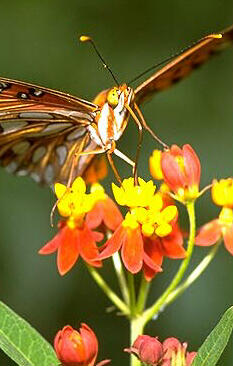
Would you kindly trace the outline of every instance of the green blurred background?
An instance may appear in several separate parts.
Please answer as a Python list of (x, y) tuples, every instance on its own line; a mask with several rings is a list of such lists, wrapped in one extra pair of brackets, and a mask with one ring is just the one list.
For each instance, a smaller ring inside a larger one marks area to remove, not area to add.
[[(232, 0), (160, 1), (147, 0), (139, 1), (47, 0), (0, 0), (0, 43), (1, 47), (0, 70), (2, 76), (27, 81), (65, 91), (90, 100), (101, 90), (112, 86), (113, 82), (89, 46), (77, 43), (77, 36), (83, 34), (92, 35), (109, 64), (121, 81), (128, 81), (147, 68), (209, 33), (220, 30), (232, 23), (233, 17)], [(54, 256), (42, 257), (37, 254), (38, 249), (55, 234), (49, 224), (49, 215), (54, 199), (51, 189), (41, 188), (29, 179), (10, 176), (1, 168), (0, 193), (1, 220), (0, 298), (27, 320), (52, 343), (56, 331), (68, 323), (75, 327), (82, 321), (87, 322), (96, 332), (100, 341), (100, 358), (112, 358), (112, 365), (128, 365), (128, 355), (121, 352), (128, 344), (128, 325), (124, 319), (105, 311), (110, 304), (90, 278), (81, 260), (63, 279), (57, 273)], [(174, 88), (160, 94), (142, 108), (146, 119), (160, 137), (168, 143), (190, 143), (199, 154), (202, 164), (202, 187), (210, 182), (213, 177), (224, 177), (233, 175), (233, 110), (232, 101), (233, 79), (233, 49), (228, 49)], [(222, 246), (216, 259), (202, 277), (180, 298), (147, 327), (147, 333), (159, 336), (161, 340), (169, 336), (175, 336), (184, 341), (188, 341), (192, 350), (196, 350), (223, 313), (233, 302), (233, 259)], [(208, 193), (198, 204), (198, 225), (216, 216), (218, 210), (211, 202)], [(119, 144), (120, 149), (130, 156), (134, 156), (137, 136), (135, 126), (131, 123)], [(151, 299), (157, 297), (166, 284), (177, 263), (167, 260), (164, 271), (154, 282)], [(145, 133), (143, 152), (140, 161), (140, 175), (149, 178), (147, 160), (156, 143)], [(233, 353), (231, 340), (219, 364), (226, 366), (233, 366)], [(110, 283), (115, 283), (110, 261), (106, 261), (103, 272)], [(193, 262), (197, 263), (208, 250), (197, 248)], [(1, 354), (0, 365), (15, 365), (5, 355)], [(120, 170), (126, 177), (131, 170), (119, 161)]]

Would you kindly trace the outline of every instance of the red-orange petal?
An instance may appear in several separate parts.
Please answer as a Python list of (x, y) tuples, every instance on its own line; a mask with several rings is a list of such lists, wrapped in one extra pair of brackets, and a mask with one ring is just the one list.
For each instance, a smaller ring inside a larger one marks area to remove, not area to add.
[(58, 270), (61, 275), (65, 274), (73, 267), (77, 260), (79, 255), (78, 244), (78, 237), (77, 230), (75, 229), (71, 229), (67, 226), (63, 228), (62, 233), (61, 240), (61, 244), (58, 249), (57, 262)]
[(103, 202), (104, 212), (103, 219), (105, 224), (107, 227), (108, 228), (113, 231), (114, 230), (120, 225), (123, 220), (123, 217), (119, 209), (112, 199), (110, 199), (109, 197)]
[(119, 250), (122, 244), (124, 238), (127, 234), (126, 230), (120, 225), (113, 234), (110, 239), (109, 238), (105, 244), (104, 243), (104, 248), (98, 258), (100, 259), (104, 259), (109, 257)]
[(87, 213), (85, 221), (88, 227), (92, 229), (95, 228), (99, 227), (103, 219), (103, 212), (102, 201), (99, 202), (97, 202), (94, 207), (91, 211)]
[(38, 253), (44, 255), (46, 255), (54, 253), (58, 248), (61, 244), (61, 236), (62, 238), (61, 232), (63, 229), (57, 233), (55, 237), (44, 246), (40, 249)]
[(144, 238), (144, 247), (143, 266), (143, 270), (144, 276), (147, 281), (150, 281), (156, 274), (162, 270), (161, 266), (163, 261), (163, 257), (164, 255), (162, 246), (159, 238), (154, 239), (156, 240), (151, 240), (148, 238)]
[(188, 181), (189, 182), (187, 182), (189, 186), (195, 184), (199, 186), (201, 170), (201, 167), (199, 159), (196, 153), (193, 149), (189, 144), (187, 144), (183, 146), (183, 153), (185, 169), (186, 174)]
[(161, 238), (162, 243), (165, 255), (170, 258), (173, 259), (181, 259), (186, 257), (186, 252), (184, 248), (183, 247), (183, 239), (182, 234), (177, 225), (173, 230), (171, 234), (165, 237)]
[(175, 159), (174, 156), (173, 157), (169, 151), (162, 154), (161, 165), (165, 181), (170, 188), (172, 190), (176, 192), (180, 187), (184, 187), (186, 184), (186, 178), (179, 165)]
[(232, 256), (233, 254), (233, 224), (232, 226), (226, 229), (223, 235), (224, 240), (224, 244), (226, 248)]
[(94, 365), (97, 357), (98, 351), (98, 341), (95, 334), (92, 330), (87, 324), (83, 323), (81, 325), (80, 331), (80, 335), (81, 335), (85, 351), (86, 351), (86, 356), (88, 364), (90, 366)]
[(222, 234), (221, 233), (221, 226), (218, 219), (215, 219), (204, 225), (200, 228), (197, 236), (195, 240), (195, 244), (199, 246), (210, 246), (216, 243), (220, 238)]
[(139, 226), (138, 228), (133, 230), (129, 228), (127, 228), (127, 235), (125, 235), (122, 245), (121, 255), (122, 257), (123, 262), (128, 271), (134, 274), (140, 271), (142, 267), (143, 261), (143, 241), (141, 233)]
[(83, 228), (77, 230), (78, 232), (78, 246), (80, 254), (84, 261), (85, 261), (91, 265), (97, 267), (101, 267), (102, 265), (101, 261), (97, 260), (98, 254), (99, 256), (98, 248), (94, 239), (92, 231), (85, 225), (84, 224)]

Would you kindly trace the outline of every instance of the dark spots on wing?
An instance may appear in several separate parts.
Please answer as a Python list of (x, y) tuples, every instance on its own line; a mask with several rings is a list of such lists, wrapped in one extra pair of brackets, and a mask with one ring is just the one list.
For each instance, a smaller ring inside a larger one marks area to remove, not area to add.
[(38, 89), (33, 88), (29, 88), (28, 90), (29, 94), (35, 97), (39, 97), (38, 98), (42, 97), (45, 93), (42, 91)]
[(18, 92), (17, 94), (17, 98), (25, 100), (29, 99), (29, 95), (27, 93), (23, 92)]
[(172, 80), (172, 84), (175, 84), (179, 82), (184, 76), (183, 75), (181, 76), (175, 76)]
[(5, 90), (9, 89), (11, 86), (11, 84), (6, 82), (0, 82), (0, 93), (4, 91)]

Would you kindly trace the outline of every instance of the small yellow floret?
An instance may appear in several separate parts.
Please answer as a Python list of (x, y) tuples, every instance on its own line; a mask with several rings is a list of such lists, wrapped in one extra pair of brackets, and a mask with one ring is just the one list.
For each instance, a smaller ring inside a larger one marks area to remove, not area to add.
[(178, 212), (177, 207), (173, 205), (169, 205), (171, 206), (167, 206), (161, 213), (161, 219), (166, 222), (167, 222), (167, 223), (172, 221), (176, 216)]
[(168, 235), (172, 232), (172, 227), (171, 225), (167, 223), (164, 223), (160, 225), (155, 229), (156, 236), (157, 234), (160, 237), (164, 237)]
[(136, 207), (148, 207), (154, 195), (156, 188), (152, 181), (145, 182), (142, 178), (138, 178), (139, 185), (134, 185), (134, 178), (128, 178), (123, 181), (120, 188), (113, 184), (112, 183), (112, 187), (113, 193), (118, 204), (127, 206), (131, 208)]
[(138, 223), (133, 216), (134, 215), (132, 215), (128, 212), (125, 217), (125, 220), (122, 222), (122, 226), (126, 228), (129, 228), (133, 230), (137, 229), (139, 225)]
[[(84, 181), (81, 177), (76, 178), (71, 187), (72, 188), (67, 188), (66, 186), (59, 183), (55, 184), (55, 192), (59, 201), (57, 205), (60, 215), (64, 217), (73, 217), (73, 221), (82, 220), (84, 214), (91, 210), (98, 199), (103, 196), (102, 190), (97, 191), (97, 187), (95, 192), (90, 194), (86, 194), (86, 185)], [(71, 220), (70, 226), (74, 225)]]
[(150, 172), (153, 178), (158, 180), (162, 180), (164, 178), (163, 175), (161, 167), (161, 158), (162, 152), (159, 150), (154, 150), (151, 157), (149, 159), (149, 166)]
[(144, 224), (142, 226), (142, 231), (143, 235), (149, 237), (153, 235), (155, 229), (154, 226), (148, 223)]
[(232, 226), (233, 224), (233, 210), (229, 208), (225, 207), (223, 207), (219, 215), (219, 220), (220, 220), (222, 224)]
[(233, 208), (233, 178), (230, 178), (226, 179), (221, 179), (220, 181), (214, 180), (211, 192), (213, 201), (216, 205), (228, 207)]

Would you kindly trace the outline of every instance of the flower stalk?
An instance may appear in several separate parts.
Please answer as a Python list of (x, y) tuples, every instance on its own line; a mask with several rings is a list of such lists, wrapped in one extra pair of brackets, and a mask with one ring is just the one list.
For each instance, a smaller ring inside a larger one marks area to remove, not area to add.
[(105, 294), (116, 307), (126, 316), (130, 315), (129, 314), (129, 309), (128, 307), (116, 294), (107, 284), (99, 273), (92, 267), (88, 265), (87, 264), (87, 268), (92, 277)]
[(190, 231), (187, 250), (187, 256), (183, 261), (178, 271), (174, 277), (172, 281), (165, 291), (153, 305), (144, 312), (143, 316), (145, 324), (150, 320), (156, 315), (157, 315), (166, 302), (168, 297), (176, 288), (181, 281), (189, 265), (192, 254), (195, 241), (196, 225), (195, 214), (194, 201), (191, 201), (186, 204), (186, 207), (188, 212), (190, 227)]

